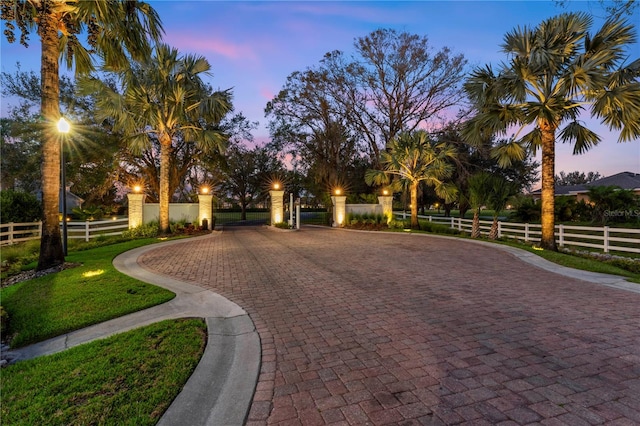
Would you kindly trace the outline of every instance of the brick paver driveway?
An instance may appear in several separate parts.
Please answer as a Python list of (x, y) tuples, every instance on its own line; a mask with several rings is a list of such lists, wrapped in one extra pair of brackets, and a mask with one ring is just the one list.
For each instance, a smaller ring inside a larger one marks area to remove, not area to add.
[(242, 306), (251, 316), (262, 338), (262, 368), (247, 424), (350, 424), (531, 424), (640, 424), (640, 294), (605, 287), (553, 274), (525, 263), (503, 251), (462, 241), (402, 234), (365, 233), (307, 227), (298, 232), (281, 232), (264, 228), (235, 228), (201, 239), (149, 252), (141, 260), (144, 266), (214, 290)]

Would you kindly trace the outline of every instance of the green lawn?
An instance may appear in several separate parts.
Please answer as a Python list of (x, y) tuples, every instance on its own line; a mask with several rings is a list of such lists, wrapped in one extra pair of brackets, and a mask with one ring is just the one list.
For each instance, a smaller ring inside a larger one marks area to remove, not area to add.
[(175, 294), (167, 290), (135, 280), (117, 271), (112, 264), (113, 258), (122, 252), (157, 241), (153, 239), (144, 239), (125, 242), (82, 251), (70, 252), (66, 262), (83, 264), (77, 267), (30, 280), (0, 290), (0, 301), (10, 317), (6, 333), (13, 348), (40, 341), (107, 320), (163, 303), (174, 298)]
[(20, 362), (3, 369), (0, 390), (2, 398), (0, 411), (3, 425), (154, 425), (179, 393), (198, 363), (206, 343), (206, 325), (202, 319), (165, 320), (142, 328), (76, 347), (57, 354)]

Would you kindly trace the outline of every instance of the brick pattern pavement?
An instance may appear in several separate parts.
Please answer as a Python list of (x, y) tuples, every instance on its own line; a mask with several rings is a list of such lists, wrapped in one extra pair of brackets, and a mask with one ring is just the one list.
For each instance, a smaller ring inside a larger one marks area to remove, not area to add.
[(143, 266), (210, 289), (241, 305), (251, 315), (262, 340), (262, 366), (247, 425), (340, 425), (545, 424), (551, 425), (640, 424), (640, 295), (567, 278), (533, 267), (500, 250), (459, 241), (401, 234), (364, 233), (308, 227), (298, 232), (281, 232), (264, 228), (232, 228), (205, 238), (149, 252), (139, 260)]

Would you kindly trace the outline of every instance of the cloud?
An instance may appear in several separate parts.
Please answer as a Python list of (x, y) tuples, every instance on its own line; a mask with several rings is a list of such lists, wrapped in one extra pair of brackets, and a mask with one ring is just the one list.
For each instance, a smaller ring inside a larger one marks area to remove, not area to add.
[(274, 91), (269, 87), (262, 86), (260, 89), (260, 95), (265, 99), (270, 102), (276, 95)]
[(258, 56), (251, 45), (234, 43), (214, 36), (207, 36), (176, 33), (166, 36), (168, 44), (178, 48), (184, 52), (197, 52), (201, 54), (213, 54), (218, 55), (233, 61), (245, 61), (258, 62)]

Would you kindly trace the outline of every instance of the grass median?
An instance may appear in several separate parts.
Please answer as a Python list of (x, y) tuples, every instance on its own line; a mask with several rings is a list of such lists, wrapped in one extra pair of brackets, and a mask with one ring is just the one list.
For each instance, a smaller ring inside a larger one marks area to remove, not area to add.
[(8, 324), (4, 333), (12, 347), (18, 347), (37, 342), (75, 330), (163, 303), (172, 299), (176, 295), (165, 289), (138, 281), (119, 272), (111, 265), (114, 257), (128, 250), (148, 244), (157, 240), (147, 239), (124, 242), (83, 251), (71, 252), (66, 260), (79, 266), (26, 281), (5, 288), (0, 291), (1, 303), (8, 315)]
[[(77, 424), (152, 425), (156, 423), (181, 390), (200, 360), (206, 344), (206, 325), (202, 319), (181, 319), (165, 321), (76, 347), (56, 354), (16, 363), (3, 369), (0, 390), (2, 401), (0, 411), (3, 424), (21, 425), (44, 424), (58, 425)], [(23, 346), (163, 303), (174, 298), (175, 294), (165, 289), (138, 281), (117, 271), (112, 264), (114, 258), (125, 251), (159, 241), (153, 238), (116, 243), (69, 253), (65, 261), (79, 266), (15, 284), (0, 290), (0, 300), (8, 315), (7, 329), (3, 333), (14, 347)]]
[(76, 347), (60, 353), (17, 363), (3, 369), (1, 386), (2, 402), (0, 411), (3, 425), (34, 425), (41, 424), (54, 425), (87, 424), (122, 425), (154, 425), (179, 393), (196, 366), (204, 350), (206, 342), (206, 325), (202, 319), (181, 319), (165, 321)]

